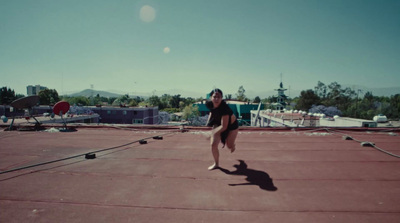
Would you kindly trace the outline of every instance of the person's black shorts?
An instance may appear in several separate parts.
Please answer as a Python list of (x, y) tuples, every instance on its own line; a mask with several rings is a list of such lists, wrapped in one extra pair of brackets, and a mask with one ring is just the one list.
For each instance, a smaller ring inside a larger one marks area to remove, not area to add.
[(226, 142), (226, 138), (228, 137), (229, 132), (235, 130), (239, 128), (238, 122), (236, 119), (233, 124), (228, 125), (227, 131), (226, 129), (225, 131), (221, 133), (221, 142), (225, 145)]

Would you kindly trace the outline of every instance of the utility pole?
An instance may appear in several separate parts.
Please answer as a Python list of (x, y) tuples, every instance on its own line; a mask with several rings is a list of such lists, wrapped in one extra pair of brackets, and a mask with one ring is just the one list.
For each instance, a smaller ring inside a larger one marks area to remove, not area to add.
[(358, 103), (358, 100), (359, 94), (361, 91), (359, 88), (357, 91), (356, 105), (355, 114), (355, 118), (357, 118)]
[(94, 105), (94, 101), (93, 96), (94, 92), (93, 88), (94, 90), (94, 86), (95, 85), (91, 84), (91, 98), (90, 96), (91, 100), (90, 98), (91, 103), (90, 101), (91, 105)]

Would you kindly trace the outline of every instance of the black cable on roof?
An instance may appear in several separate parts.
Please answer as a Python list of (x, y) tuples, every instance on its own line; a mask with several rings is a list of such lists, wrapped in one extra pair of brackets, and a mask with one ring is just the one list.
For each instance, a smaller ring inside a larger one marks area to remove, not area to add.
[(16, 171), (26, 169), (35, 167), (43, 165), (49, 164), (66, 160), (76, 158), (82, 156), (87, 156), (88, 154), (92, 154), (100, 152), (102, 152), (130, 145), (135, 143), (140, 142), (144, 140), (153, 138), (162, 139), (162, 137), (160, 136), (170, 134), (172, 133), (164, 133), (164, 134), (152, 136), (140, 139), (126, 144), (113, 147), (109, 148), (102, 149), (85, 153), (72, 156), (55, 160), (44, 162), (26, 166), (16, 168), (0, 172), (0, 174), (2, 174)]
[(388, 155), (398, 158), (400, 158), (400, 156), (387, 151), (376, 146), (374, 143), (361, 141), (356, 139), (353, 137), (348, 135), (335, 130), (331, 130), (331, 129), (326, 128), (324, 129), (328, 132), (331, 132), (341, 134), (346, 137), (348, 137), (357, 142), (361, 143), (362, 147), (364, 145), (369, 145), (367, 146), (372, 147)]

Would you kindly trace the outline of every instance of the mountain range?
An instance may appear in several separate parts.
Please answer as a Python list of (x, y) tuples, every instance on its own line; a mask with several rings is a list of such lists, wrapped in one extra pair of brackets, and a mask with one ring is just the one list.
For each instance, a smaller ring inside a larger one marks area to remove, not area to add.
[[(179, 94), (183, 97), (187, 97), (198, 98), (202, 97), (205, 98), (207, 94), (193, 91), (187, 91), (176, 89), (171, 89), (169, 90), (160, 91), (152, 92), (143, 92), (127, 93), (128, 95), (133, 96), (138, 96), (146, 98), (154, 94), (160, 96), (164, 94), (175, 95)], [(362, 97), (365, 93), (370, 92), (375, 96), (387, 96), (389, 97), (396, 94), (400, 94), (400, 87), (376, 88), (370, 88), (362, 86), (342, 86), (343, 88), (350, 87), (356, 91), (360, 90), (359, 93), (359, 97)], [(86, 89), (79, 92), (68, 94), (66, 95), (75, 97), (78, 96), (86, 96), (84, 97), (96, 96), (97, 94), (102, 97), (118, 97), (124, 95), (124, 93), (120, 93), (108, 91)], [(251, 99), (257, 96), (261, 98), (265, 98), (276, 95), (278, 93), (274, 90), (264, 91), (255, 91), (249, 90), (245, 92), (246, 96)], [(291, 89), (286, 91), (285, 94), (292, 98), (299, 96), (302, 90), (295, 90)], [(232, 94), (232, 97), (235, 97), (235, 94)]]
[(114, 93), (106, 91), (102, 91), (89, 89), (85, 89), (85, 90), (79, 92), (68, 94), (68, 96), (75, 97), (81, 96), (88, 97), (94, 96), (94, 98), (97, 94), (102, 97), (106, 97), (109, 98), (114, 97), (118, 97), (122, 95), (123, 94)]

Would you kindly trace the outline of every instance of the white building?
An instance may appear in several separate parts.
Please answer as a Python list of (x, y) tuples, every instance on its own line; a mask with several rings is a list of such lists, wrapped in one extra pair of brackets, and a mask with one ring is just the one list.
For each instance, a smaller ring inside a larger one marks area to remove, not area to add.
[(27, 87), (27, 95), (30, 96), (34, 95), (38, 95), (41, 90), (47, 89), (48, 88), (43, 86), (37, 85), (34, 86), (30, 85), (28, 86)]
[(372, 120), (356, 119), (355, 118), (341, 117), (336, 116), (333, 118), (323, 118), (319, 120), (319, 123), (321, 127), (377, 127), (377, 122), (376, 122)]
[(366, 127), (370, 128), (373, 127), (377, 127), (377, 122), (370, 120), (359, 119), (344, 117), (340, 117), (336, 116), (332, 118), (326, 116), (322, 114), (313, 114), (300, 111), (285, 110), (281, 111), (262, 110), (258, 112), (257, 110), (251, 110), (251, 126), (266, 127)]

